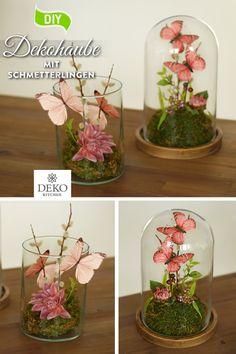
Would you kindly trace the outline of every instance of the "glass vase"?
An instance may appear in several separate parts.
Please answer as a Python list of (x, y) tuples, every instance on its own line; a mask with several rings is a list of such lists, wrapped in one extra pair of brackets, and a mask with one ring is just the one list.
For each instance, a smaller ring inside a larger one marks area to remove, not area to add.
[[(21, 283), (21, 328), (24, 334), (30, 337), (41, 340), (54, 342), (71, 340), (80, 336), (82, 332), (86, 297), (86, 285), (80, 284), (75, 280), (75, 270), (71, 269), (65, 272), (62, 269), (62, 263), (63, 259), (67, 254), (67, 250), (71, 249), (77, 240), (70, 237), (66, 239), (63, 253), (61, 256), (61, 237), (57, 236), (42, 236), (37, 238), (37, 246), (33, 238), (26, 240), (22, 245), (23, 249)], [(88, 253), (89, 246), (84, 242), (82, 257)], [(42, 251), (39, 256), (38, 247)]]
[(171, 148), (191, 148), (206, 144), (212, 141), (216, 135), (216, 122), (217, 76), (218, 44), (214, 33), (207, 24), (191, 16), (174, 16), (165, 19), (156, 24), (150, 31), (146, 39), (145, 60), (145, 82), (144, 123), (144, 139), (155, 145)]
[[(70, 114), (69, 118), (63, 126), (56, 126), (57, 153), (59, 162), (59, 167), (63, 169), (70, 169), (72, 172), (72, 182), (85, 185), (105, 183), (116, 179), (120, 177), (124, 170), (124, 143), (123, 120), (122, 95), (122, 85), (120, 81), (112, 78), (98, 76), (94, 79), (90, 79), (79, 83), (76, 79), (67, 80), (73, 94), (81, 99), (82, 105), (81, 113), (75, 112), (68, 110)], [(54, 95), (61, 97), (59, 82), (53, 86)]]
[(143, 232), (141, 244), (142, 282), (141, 319), (144, 325), (150, 330), (156, 334), (170, 338), (183, 338), (195, 335), (204, 331), (208, 326), (210, 322), (212, 313), (212, 294), (213, 250), (213, 235), (211, 229), (203, 218), (191, 211), (175, 209), (166, 211), (152, 218), (145, 227)]

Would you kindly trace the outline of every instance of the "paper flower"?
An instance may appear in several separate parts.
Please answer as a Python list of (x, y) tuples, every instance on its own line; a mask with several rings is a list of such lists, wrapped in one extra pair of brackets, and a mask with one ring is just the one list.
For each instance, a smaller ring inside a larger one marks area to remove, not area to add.
[(189, 102), (189, 105), (195, 108), (201, 108), (205, 106), (206, 106), (206, 102), (207, 102), (206, 98), (205, 98), (202, 96), (198, 96), (194, 95), (196, 96), (192, 96)]
[(32, 311), (40, 312), (40, 320), (49, 320), (54, 318), (59, 317), (66, 319), (71, 318), (70, 314), (67, 312), (63, 306), (65, 299), (64, 289), (59, 289), (58, 282), (54, 282), (50, 284), (45, 283), (43, 289), (33, 294), (29, 304), (32, 304)]
[(84, 131), (80, 132), (79, 135), (78, 144), (81, 146), (78, 152), (73, 156), (72, 161), (79, 161), (85, 159), (94, 162), (100, 161), (104, 161), (104, 154), (113, 153), (112, 148), (115, 144), (112, 139), (112, 136), (107, 134), (100, 129), (99, 126), (94, 126), (91, 124), (86, 123)]
[(166, 300), (170, 298), (171, 296), (171, 292), (166, 288), (157, 288), (155, 292), (154, 291), (153, 295), (156, 300)]

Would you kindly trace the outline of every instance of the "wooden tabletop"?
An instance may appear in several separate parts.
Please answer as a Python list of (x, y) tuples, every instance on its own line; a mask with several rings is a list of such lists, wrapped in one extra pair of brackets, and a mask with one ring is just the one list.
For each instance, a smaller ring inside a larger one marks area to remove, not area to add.
[(0, 311), (0, 354), (78, 354), (89, 354), (93, 353), (100, 354), (114, 354), (114, 258), (106, 258), (101, 267), (89, 284), (87, 291), (87, 304), (84, 329), (83, 335), (79, 338), (69, 342), (56, 343), (44, 342), (32, 339), (26, 336), (21, 332), (19, 323), (20, 297), (20, 269), (3, 270), (4, 283), (10, 288), (10, 303), (7, 308)]
[[(142, 111), (126, 110), (124, 114), (125, 128), (126, 170), (123, 176), (116, 181), (98, 186), (83, 186), (73, 185), (72, 195), (85, 197), (122, 196), (183, 196), (236, 196), (236, 122), (231, 120), (218, 120), (218, 125), (223, 129), (223, 145), (221, 150), (214, 155), (194, 160), (183, 161), (179, 160), (169, 160), (151, 157), (136, 148), (135, 141), (135, 129), (142, 123)], [(55, 134), (54, 127), (47, 115), (35, 100), (14, 97), (0, 96), (0, 196), (33, 196), (33, 169), (57, 169)]]
[(120, 354), (128, 354), (132, 353), (139, 354), (172, 354), (176, 352), (180, 354), (206, 354), (236, 354), (236, 273), (215, 278), (213, 282), (213, 305), (218, 314), (218, 323), (216, 332), (210, 340), (199, 346), (188, 349), (171, 349), (159, 347), (153, 345), (141, 338), (136, 329), (135, 320), (135, 314), (136, 310), (140, 305), (140, 295), (137, 294), (120, 298)]

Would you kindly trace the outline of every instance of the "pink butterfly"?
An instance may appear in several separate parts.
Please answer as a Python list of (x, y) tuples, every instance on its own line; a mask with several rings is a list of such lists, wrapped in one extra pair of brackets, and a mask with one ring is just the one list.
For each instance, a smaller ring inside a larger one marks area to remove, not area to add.
[(159, 240), (161, 244), (160, 248), (154, 253), (153, 257), (153, 261), (156, 263), (162, 263), (167, 264), (167, 271), (170, 272), (178, 272), (182, 264), (186, 263), (188, 260), (192, 258), (194, 254), (192, 253), (187, 253), (180, 255), (176, 256), (173, 252), (173, 247), (172, 240), (170, 236), (167, 236), (163, 243), (161, 240)]
[(173, 213), (176, 224), (176, 226), (174, 227), (158, 227), (157, 230), (158, 231), (166, 235), (171, 236), (171, 240), (175, 243), (179, 245), (183, 244), (184, 242), (184, 233), (185, 233), (196, 228), (196, 223), (194, 219), (190, 218), (186, 218), (185, 214), (181, 212), (175, 212)]
[[(97, 97), (96, 99), (98, 103), (101, 110), (109, 116), (110, 116), (114, 118), (118, 118), (119, 117), (119, 113), (112, 105), (108, 104), (107, 100), (103, 97)], [(102, 94), (95, 90), (94, 93), (95, 96), (102, 96)]]
[(160, 33), (161, 38), (168, 40), (172, 43), (173, 48), (177, 48), (179, 53), (183, 52), (184, 50), (184, 44), (189, 45), (199, 38), (199, 36), (195, 35), (182, 35), (181, 32), (183, 24), (183, 21), (176, 20), (171, 23), (169, 28), (167, 25), (163, 28), (162, 29)]
[(83, 239), (79, 239), (74, 246), (70, 251), (68, 255), (63, 258), (60, 267), (61, 272), (67, 271), (73, 267), (76, 266), (75, 276), (78, 282), (82, 284), (86, 284), (90, 281), (94, 274), (94, 270), (97, 270), (100, 266), (106, 255), (101, 253), (94, 253), (81, 258), (84, 244), (82, 240)]
[(34, 275), (38, 273), (43, 269), (45, 264), (47, 261), (49, 253), (49, 250), (48, 250), (43, 253), (44, 257), (39, 257), (36, 262), (27, 269), (25, 273), (25, 276), (29, 277), (33, 277)]
[(48, 93), (42, 93), (35, 96), (39, 101), (43, 109), (47, 111), (50, 119), (56, 125), (62, 125), (66, 122), (67, 118), (67, 106), (74, 111), (79, 113), (83, 112), (83, 104), (80, 98), (74, 95), (73, 94), (72, 90), (66, 82), (65, 80), (60, 80), (59, 85), (60, 92), (61, 98), (55, 96)]
[(172, 72), (177, 73), (178, 77), (180, 81), (191, 81), (191, 73), (195, 70), (201, 71), (205, 69), (205, 64), (206, 66), (205, 60), (197, 54), (197, 52), (192, 49), (188, 48), (185, 58), (186, 58), (186, 62), (182, 64), (176, 62), (172, 62), (170, 61), (164, 62), (164, 65), (169, 68)]
[(43, 267), (45, 268), (41, 270), (38, 275), (37, 282), (38, 286), (41, 288), (43, 288), (45, 284), (45, 283), (50, 284), (56, 279), (58, 279), (59, 275), (61, 275), (62, 273), (59, 274), (59, 266), (56, 264), (50, 264)]
[(168, 261), (167, 264), (167, 271), (170, 272), (178, 272), (180, 269), (182, 264), (186, 263), (188, 260), (193, 259), (191, 258), (195, 255), (192, 253), (187, 253), (177, 256), (175, 256)]
[(167, 236), (165, 240), (163, 242), (159, 239), (161, 245), (158, 250), (158, 251), (155, 252), (153, 256), (153, 261), (156, 263), (165, 263), (171, 258), (173, 251), (173, 246), (171, 237)]

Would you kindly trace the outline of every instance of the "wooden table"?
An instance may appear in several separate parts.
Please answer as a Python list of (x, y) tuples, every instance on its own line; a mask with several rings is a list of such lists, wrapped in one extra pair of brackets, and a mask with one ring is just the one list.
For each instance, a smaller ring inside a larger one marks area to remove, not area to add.
[[(108, 196), (212, 196), (236, 196), (236, 122), (228, 120), (218, 120), (218, 124), (222, 129), (224, 134), (222, 149), (217, 154), (199, 159), (186, 161), (176, 160), (166, 160), (149, 156), (137, 149), (135, 143), (135, 130), (142, 122), (142, 111), (126, 110), (124, 115), (125, 125), (126, 157), (126, 171), (120, 179), (111, 183), (97, 186), (83, 186), (73, 185), (73, 196), (89, 197)], [(0, 196), (33, 196), (33, 169), (57, 169), (55, 138), (54, 126), (47, 117), (47, 113), (43, 111), (35, 100), (4, 96), (0, 96)]]
[(21, 332), (19, 323), (20, 297), (20, 269), (3, 270), (4, 283), (10, 288), (10, 303), (7, 308), (0, 311), (0, 354), (89, 354), (93, 353), (100, 354), (114, 354), (114, 258), (105, 259), (101, 267), (89, 284), (87, 294), (87, 304), (84, 331), (83, 335), (79, 338), (70, 342), (54, 343), (45, 342), (34, 340), (26, 336)]
[(128, 354), (132, 353), (139, 354), (172, 354), (176, 352), (180, 354), (206, 354), (236, 354), (236, 274), (229, 275), (215, 278), (213, 282), (213, 305), (218, 314), (218, 325), (215, 335), (210, 340), (199, 346), (188, 349), (171, 349), (154, 346), (141, 338), (136, 329), (135, 320), (135, 314), (136, 310), (140, 305), (140, 295), (137, 294), (120, 298), (120, 354)]

